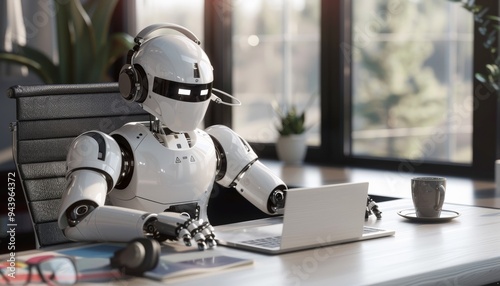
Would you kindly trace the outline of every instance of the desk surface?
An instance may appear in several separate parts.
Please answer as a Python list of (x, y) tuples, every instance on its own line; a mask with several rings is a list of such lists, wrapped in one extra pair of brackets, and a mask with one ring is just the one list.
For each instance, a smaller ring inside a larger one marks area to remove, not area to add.
[[(298, 187), (307, 187), (346, 182), (357, 182), (366, 181), (370, 183), (369, 190), (369, 194), (379, 196), (399, 198), (411, 198), (410, 183), (412, 177), (433, 174), (418, 174), (404, 171), (398, 172), (359, 168), (319, 166), (312, 165), (296, 166), (286, 166), (282, 163), (277, 161), (267, 161), (262, 161), (277, 175), (285, 181), (289, 186)], [(477, 180), (473, 180), (469, 178), (446, 176), (447, 182), (446, 202), (451, 203), (463, 204), (488, 207), (500, 208), (500, 192), (496, 190), (494, 181)]]
[[(366, 224), (396, 230), (395, 236), (283, 254), (274, 256), (260, 254), (223, 247), (203, 252), (176, 243), (163, 246), (163, 258), (172, 262), (223, 254), (254, 260), (253, 264), (229, 270), (225, 270), (201, 276), (192, 276), (188, 279), (165, 280), (164, 284), (187, 285), (367, 285), (434, 285), (439, 281), (446, 285), (483, 285), (500, 280), (500, 210), (452, 204), (445, 204), (445, 209), (460, 212), (461, 216), (449, 222), (428, 224), (415, 223), (401, 217), (396, 213), (400, 210), (413, 207), (409, 199), (401, 199), (379, 203), (384, 216), (380, 221), (373, 218), (367, 220)], [(125, 282), (153, 285), (161, 285), (157, 281), (138, 278)], [(120, 286), (124, 281), (117, 282)]]
[(207, 281), (209, 285), (221, 281), (228, 285), (337, 285), (389, 285), (434, 284), (438, 281), (450, 280), (449, 285), (482, 285), (500, 280), (500, 210), (447, 204), (444, 208), (461, 212), (460, 217), (447, 223), (435, 224), (417, 224), (408, 221), (396, 214), (400, 209), (411, 208), (411, 200), (397, 200), (380, 204), (383, 212), (383, 220), (369, 219), (367, 224), (396, 230), (396, 236), (355, 243), (352, 243), (274, 256), (262, 255), (220, 247), (216, 251), (231, 255), (254, 259), (254, 264), (247, 268), (220, 273), (203, 278), (186, 281), (180, 285), (198, 285)]

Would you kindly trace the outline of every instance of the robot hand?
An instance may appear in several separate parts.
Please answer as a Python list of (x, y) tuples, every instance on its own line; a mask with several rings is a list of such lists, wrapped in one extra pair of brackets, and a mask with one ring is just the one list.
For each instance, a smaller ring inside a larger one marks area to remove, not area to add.
[(376, 202), (369, 196), (367, 198), (367, 203), (365, 215), (366, 220), (370, 215), (374, 214), (377, 218), (377, 219), (381, 219), (382, 215), (381, 217), (382, 212), (380, 211)]
[(214, 229), (208, 221), (203, 221), (203, 219), (192, 218), (186, 213), (164, 212), (158, 214), (155, 220), (147, 226), (147, 232), (152, 233), (154, 237), (161, 240), (168, 239), (178, 240), (182, 239), (186, 246), (191, 246), (191, 239), (197, 242), (199, 250), (204, 250), (208, 248), (212, 248), (216, 246)]

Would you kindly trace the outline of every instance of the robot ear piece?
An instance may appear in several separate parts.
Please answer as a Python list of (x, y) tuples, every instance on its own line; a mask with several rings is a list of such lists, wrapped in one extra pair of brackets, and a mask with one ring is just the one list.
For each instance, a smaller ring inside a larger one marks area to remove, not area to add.
[(136, 64), (132, 65), (131, 64), (127, 64), (122, 67), (119, 76), (119, 89), (121, 94), (123, 98), (129, 101), (135, 101), (141, 103), (145, 101), (148, 91), (148, 83), (147, 76), (144, 70), (140, 65)]
[(141, 238), (130, 241), (123, 249), (116, 251), (110, 261), (112, 267), (123, 269), (124, 272), (129, 275), (141, 276), (143, 273), (156, 267), (158, 263), (161, 251), (161, 247), (158, 241), (146, 238)]
[(135, 96), (135, 92), (136, 86), (135, 88), (136, 76), (135, 71), (131, 65), (127, 64), (122, 67), (122, 68), (119, 75), (119, 87), (120, 93), (124, 99), (128, 100), (132, 100)]
[(138, 64), (134, 64), (134, 68), (137, 75), (137, 77), (139, 84), (139, 89), (136, 94), (134, 101), (140, 103), (144, 102), (148, 94), (148, 90), (149, 88), (147, 76), (145, 71), (142, 66)]

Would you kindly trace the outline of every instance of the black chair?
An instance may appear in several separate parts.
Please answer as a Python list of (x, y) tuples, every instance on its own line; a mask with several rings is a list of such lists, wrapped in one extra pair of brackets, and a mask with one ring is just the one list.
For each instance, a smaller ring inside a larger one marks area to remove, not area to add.
[(120, 95), (117, 83), (100, 83), (93, 84), (17, 86), (11, 87), (8, 91), (8, 97), (16, 99), (16, 122), (12, 123), (11, 128), (13, 135), (13, 153), (20, 180), (27, 202), (29, 212), (32, 220), (37, 248), (69, 242), (57, 225), (57, 217), (61, 199), (66, 184), (65, 177), (65, 161), (70, 143), (78, 135), (88, 130), (99, 130), (108, 133), (128, 122), (137, 121), (146, 121), (151, 118), (138, 104), (125, 101)]

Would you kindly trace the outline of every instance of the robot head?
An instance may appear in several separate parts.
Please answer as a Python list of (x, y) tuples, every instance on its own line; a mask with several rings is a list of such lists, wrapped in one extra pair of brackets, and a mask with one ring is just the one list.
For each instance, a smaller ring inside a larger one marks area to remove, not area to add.
[[(139, 33), (135, 40), (137, 44), (129, 55), (129, 62), (122, 68), (119, 78), (119, 84), (120, 92), (125, 99), (139, 102), (144, 110), (156, 117), (168, 128), (173, 131), (182, 132), (194, 130), (202, 121), (209, 104), (212, 90), (213, 74), (213, 69), (207, 56), (200, 46), (197, 38), (188, 30), (180, 26), (172, 24), (161, 24), (147, 27)], [(162, 28), (176, 29), (184, 35), (172, 34), (165, 34), (145, 39), (148, 34)]]

